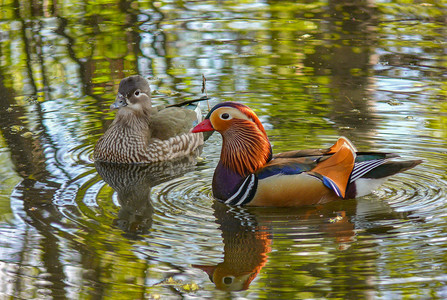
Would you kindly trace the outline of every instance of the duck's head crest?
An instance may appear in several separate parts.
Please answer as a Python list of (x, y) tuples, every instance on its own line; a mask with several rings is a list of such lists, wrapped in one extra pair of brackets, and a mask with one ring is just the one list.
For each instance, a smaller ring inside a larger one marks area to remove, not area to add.
[(151, 107), (151, 93), (149, 84), (147, 80), (143, 77), (139, 75), (134, 75), (123, 79), (120, 83), (117, 95), (115, 102), (111, 105), (111, 109), (119, 109), (125, 107), (137, 111), (141, 110), (145, 107)]
[(204, 120), (193, 129), (192, 132), (199, 132), (216, 130), (223, 136), (223, 143), (221, 155), (221, 161), (223, 165), (231, 169), (242, 176), (245, 176), (258, 170), (270, 160), (272, 156), (271, 146), (263, 126), (256, 114), (248, 106), (235, 102), (224, 102), (213, 107)]
[(222, 133), (234, 126), (252, 123), (252, 124), (256, 125), (257, 129), (261, 132), (263, 136), (267, 137), (267, 135), (262, 124), (257, 116), (252, 109), (245, 105), (240, 103), (227, 101), (216, 105), (209, 111), (203, 122), (196, 126), (193, 130), (193, 132), (210, 131), (214, 130), (218, 131)]

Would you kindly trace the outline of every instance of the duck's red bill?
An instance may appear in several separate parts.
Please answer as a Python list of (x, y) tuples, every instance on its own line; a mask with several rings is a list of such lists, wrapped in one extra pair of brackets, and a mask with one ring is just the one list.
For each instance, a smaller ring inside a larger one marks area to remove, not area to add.
[(198, 132), (213, 131), (214, 129), (211, 124), (210, 120), (208, 119), (203, 120), (203, 121), (193, 128), (191, 132), (195, 133)]

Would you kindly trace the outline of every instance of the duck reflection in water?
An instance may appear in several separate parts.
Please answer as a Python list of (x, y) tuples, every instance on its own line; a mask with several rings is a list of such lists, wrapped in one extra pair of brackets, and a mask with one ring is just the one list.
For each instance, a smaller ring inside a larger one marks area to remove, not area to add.
[(206, 272), (211, 280), (219, 290), (232, 291), (246, 290), (252, 281), (259, 273), (267, 261), (267, 255), (271, 250), (270, 246), (272, 241), (270, 227), (258, 226), (256, 216), (248, 212), (244, 208), (230, 207), (215, 200), (213, 207), (216, 220), (222, 233), (224, 248), (224, 261), (214, 266), (198, 265), (193, 265), (193, 267), (198, 268)]
[[(219, 290), (228, 291), (238, 291), (247, 290), (252, 282), (257, 276), (268, 261), (268, 256), (271, 250), (275, 228), (274, 224), (288, 224), (286, 230), (290, 229), (292, 235), (297, 227), (301, 227), (307, 224), (312, 224), (317, 226), (316, 234), (334, 238), (337, 243), (337, 250), (346, 250), (355, 239), (354, 225), (349, 220), (351, 215), (355, 214), (355, 205), (350, 207), (348, 211), (337, 209), (338, 204), (304, 208), (268, 208), (264, 207), (252, 208), (231, 207), (216, 201), (213, 205), (215, 217), (221, 231), (224, 245), (223, 261), (215, 265), (206, 265), (194, 264), (193, 267), (200, 269), (208, 274), (210, 280)], [(312, 273), (312, 266), (303, 266), (303, 268)], [(311, 237), (307, 232), (306, 239)]]
[(154, 209), (151, 200), (151, 188), (157, 185), (182, 175), (191, 170), (196, 164), (195, 154), (192, 156), (187, 156), (177, 160), (146, 164), (119, 164), (103, 162), (95, 162), (95, 166), (98, 173), (109, 186), (117, 193), (117, 197), (120, 207), (117, 219), (114, 220), (114, 225), (124, 231), (129, 238), (138, 238), (138, 235), (145, 234), (149, 231), (152, 225), (152, 220)]

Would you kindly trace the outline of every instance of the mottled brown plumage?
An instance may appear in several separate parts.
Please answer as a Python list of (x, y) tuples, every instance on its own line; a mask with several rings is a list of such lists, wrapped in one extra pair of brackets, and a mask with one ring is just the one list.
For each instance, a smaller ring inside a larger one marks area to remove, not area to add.
[(185, 108), (177, 107), (152, 107), (149, 84), (143, 77), (136, 75), (125, 78), (121, 82), (116, 100), (110, 107), (118, 110), (115, 119), (105, 133), (98, 141), (94, 150), (94, 160), (98, 161), (118, 163), (149, 163), (174, 159), (191, 154), (203, 143), (203, 135), (194, 134), (189, 131), (198, 120), (196, 112)]

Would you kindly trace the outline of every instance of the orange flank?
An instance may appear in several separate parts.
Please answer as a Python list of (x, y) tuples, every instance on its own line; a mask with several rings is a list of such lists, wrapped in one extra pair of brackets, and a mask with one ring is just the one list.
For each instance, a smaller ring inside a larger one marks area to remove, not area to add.
[(252, 201), (246, 205), (250, 206), (299, 206), (325, 203), (338, 198), (336, 194), (331, 190), (326, 188), (320, 179), (306, 173), (300, 173), (302, 174), (290, 175), (278, 175), (272, 176), (259, 180), (257, 192)]

